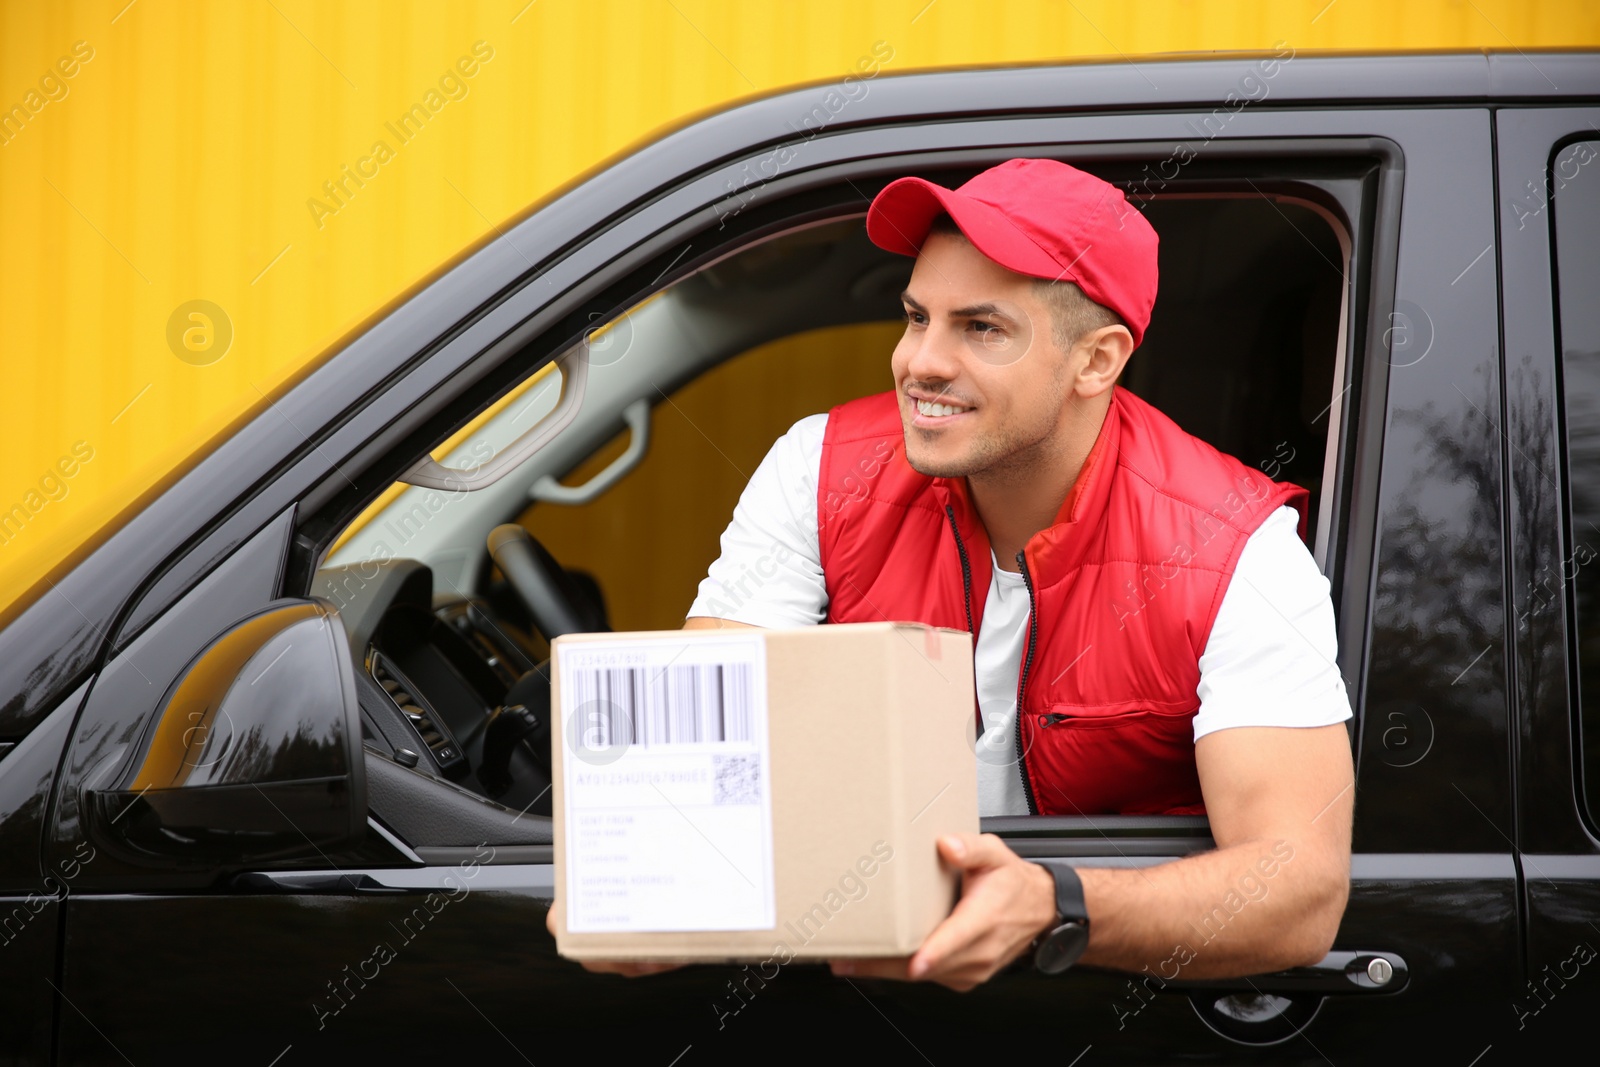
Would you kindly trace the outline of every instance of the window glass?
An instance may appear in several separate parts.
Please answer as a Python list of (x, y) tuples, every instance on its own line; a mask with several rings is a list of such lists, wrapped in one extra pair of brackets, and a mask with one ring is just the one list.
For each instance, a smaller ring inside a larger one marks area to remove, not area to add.
[[(651, 401), (649, 445), (639, 465), (594, 499), (576, 502), (537, 496), (516, 514), (513, 496), (454, 492), (396, 484), (351, 525), (329, 553), (329, 567), (400, 557), (430, 566), (438, 593), (483, 596), (514, 621), (519, 608), (484, 561), (485, 512), (516, 519), (568, 572), (577, 574), (616, 630), (680, 627), (746, 483), (774, 442), (798, 419), (893, 386), (890, 358), (903, 329), (898, 299), (912, 262), (873, 247), (858, 218), (801, 230), (749, 248), (664, 290), (629, 313), (627, 333), (591, 333), (590, 386), (596, 398)], [(1160, 235), (1161, 294), (1144, 341), (1120, 382), (1191, 433), (1267, 475), (1309, 489), (1312, 533), (1332, 495), (1330, 459), (1341, 416), (1349, 237), (1327, 212), (1304, 200), (1243, 192), (1154, 197), (1140, 206)], [(550, 412), (561, 385), (536, 376), (432, 453), (447, 469), (480, 463)], [(594, 430), (620, 430), (614, 410), (598, 402), (565, 433), (594, 452), (561, 478), (570, 487), (586, 485), (619, 458), (634, 439), (627, 429), (608, 442)], [(739, 353), (730, 338), (756, 342)], [(526, 490), (533, 476), (511, 475)]]
[(1600, 298), (1600, 141), (1592, 140), (1570, 144), (1555, 154), (1550, 175), (1556, 274), (1558, 341), (1561, 354), (1570, 504), (1571, 556), (1563, 563), (1563, 575), (1572, 580), (1576, 610), (1580, 768), (1585, 803), (1591, 824), (1600, 823)]

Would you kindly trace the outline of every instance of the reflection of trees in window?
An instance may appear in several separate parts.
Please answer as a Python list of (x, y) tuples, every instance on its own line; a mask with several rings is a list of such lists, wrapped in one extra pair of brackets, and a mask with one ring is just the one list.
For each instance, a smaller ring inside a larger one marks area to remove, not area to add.
[[(1366, 691), (1361, 706), (1363, 765), (1370, 756), (1397, 769), (1363, 775), (1363, 791), (1357, 802), (1387, 813), (1386, 819), (1356, 822), (1356, 850), (1385, 849), (1422, 831), (1437, 851), (1473, 850), (1493, 834), (1470, 805), (1497, 816), (1503, 809), (1511, 772), (1506, 727), (1505, 599), (1501, 523), (1502, 447), (1497, 366), (1480, 360), (1474, 372), (1455, 377), (1440, 365), (1405, 373), (1429, 375), (1424, 393), (1411, 384), (1404, 392), (1427, 400), (1398, 406), (1384, 432), (1385, 476), (1397, 480), (1381, 487), (1375, 586)], [(1457, 785), (1432, 803), (1419, 803), (1422, 789), (1438, 781)], [(1451, 907), (1483, 907), (1462, 899)]]
[(1499, 668), (1495, 646), (1503, 634), (1500, 514), (1500, 439), (1490, 417), (1500, 406), (1486, 370), (1460, 389), (1469, 402), (1442, 406), (1434, 402), (1396, 414), (1385, 447), (1414, 457), (1404, 489), (1383, 494), (1386, 500), (1378, 563), (1371, 674), (1374, 696), (1411, 698), (1425, 707), (1436, 706), (1459, 677), (1467, 689), (1450, 698), (1450, 705), (1500, 715), (1504, 706), (1472, 702), (1470, 694), (1484, 690), (1460, 675), (1486, 648), (1491, 651), (1474, 667), (1492, 678)]
[[(1549, 431), (1554, 424), (1553, 383), (1533, 365), (1531, 357), (1524, 357), (1507, 375), (1508, 410), (1519, 411), (1511, 444), (1513, 528), (1510, 547), (1516, 579), (1509, 596), (1515, 630), (1531, 654), (1519, 667), (1520, 707), (1551, 706), (1548, 702), (1564, 700), (1565, 676), (1561, 654), (1551, 661), (1552, 627), (1559, 625), (1564, 589), (1573, 574), (1557, 557), (1558, 540), (1551, 533), (1560, 516), (1559, 454), (1555, 437)], [(1600, 546), (1600, 532), (1593, 531), (1579, 542)]]

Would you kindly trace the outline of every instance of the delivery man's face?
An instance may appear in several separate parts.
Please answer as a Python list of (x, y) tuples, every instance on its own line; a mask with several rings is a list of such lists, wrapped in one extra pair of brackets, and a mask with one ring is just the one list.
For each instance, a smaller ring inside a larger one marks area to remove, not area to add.
[(892, 358), (909, 463), (923, 475), (957, 477), (1027, 465), (1040, 449), (1049, 447), (1071, 415), (1067, 402), (1077, 354), (1062, 352), (1053, 341), (1050, 313), (1032, 278), (1000, 267), (960, 236), (934, 232), (917, 255), (910, 283), (902, 297), (908, 324)]

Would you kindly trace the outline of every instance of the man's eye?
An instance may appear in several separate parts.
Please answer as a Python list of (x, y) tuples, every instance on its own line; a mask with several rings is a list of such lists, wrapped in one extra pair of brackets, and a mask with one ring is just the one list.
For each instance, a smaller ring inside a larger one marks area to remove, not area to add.
[(980, 334), (985, 334), (992, 331), (998, 331), (1002, 328), (996, 324), (980, 321), (974, 321), (970, 324), (974, 330)]
[(908, 310), (903, 313), (904, 320), (909, 324), (922, 325), (925, 321), (924, 317), (918, 312)]

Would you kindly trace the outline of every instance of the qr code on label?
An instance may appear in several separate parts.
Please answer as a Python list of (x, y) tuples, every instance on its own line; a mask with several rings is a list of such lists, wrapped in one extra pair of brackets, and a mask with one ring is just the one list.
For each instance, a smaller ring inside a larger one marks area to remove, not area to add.
[(734, 755), (717, 755), (713, 756), (714, 782), (714, 805), (756, 804), (760, 802), (760, 768), (758, 756), (754, 754), (738, 754)]

